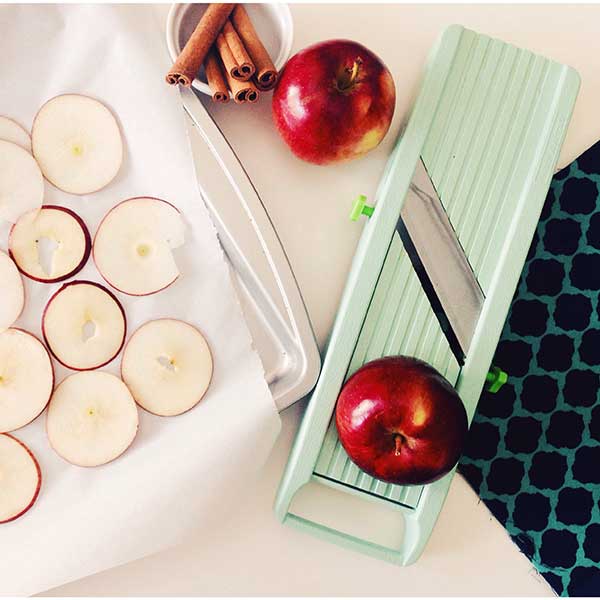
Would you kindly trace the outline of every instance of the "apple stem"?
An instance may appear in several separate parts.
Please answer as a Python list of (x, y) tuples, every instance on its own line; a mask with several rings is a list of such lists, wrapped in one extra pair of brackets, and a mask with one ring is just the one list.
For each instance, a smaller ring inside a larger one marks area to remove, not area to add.
[(404, 438), (405, 437), (400, 434), (395, 434), (394, 436), (395, 446), (395, 450), (394, 454), (398, 457), (401, 453), (401, 449), (404, 442)]
[(352, 67), (345, 68), (343, 74), (339, 78), (337, 82), (337, 89), (343, 92), (349, 90), (355, 85), (356, 81), (360, 68), (362, 64), (362, 59), (358, 56), (354, 61)]

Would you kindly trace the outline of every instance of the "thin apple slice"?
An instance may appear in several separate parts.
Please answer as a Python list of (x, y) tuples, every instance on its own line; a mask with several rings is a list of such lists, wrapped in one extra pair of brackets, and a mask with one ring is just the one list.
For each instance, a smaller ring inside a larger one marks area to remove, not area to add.
[(0, 218), (13, 223), (24, 213), (37, 209), (43, 204), (44, 186), (42, 174), (36, 161), (31, 154), (18, 145), (8, 141), (0, 140)]
[(0, 116), (0, 140), (2, 140), (14, 143), (18, 145), (27, 151), (31, 153), (31, 139), (29, 133), (20, 125), (10, 118), (4, 116)]
[[(50, 205), (45, 205), (38, 211), (33, 211), (22, 216), (12, 228), (9, 237), (9, 253), (22, 273), (35, 281), (47, 283), (60, 282), (77, 274), (85, 265), (89, 257), (91, 249), (91, 240), (89, 232), (83, 221), (76, 213), (65, 207)], [(41, 242), (45, 240), (55, 245), (48, 265), (43, 264)]]
[(8, 523), (24, 515), (34, 504), (39, 494), (42, 479), (40, 466), (34, 455), (26, 445), (11, 435), (5, 433), (0, 435), (0, 501), (0, 524)]
[(9, 328), (20, 316), (25, 303), (25, 294), (22, 280), (17, 267), (9, 255), (0, 250), (0, 333)]
[(213, 362), (209, 346), (201, 333), (193, 326), (183, 321), (172, 319), (159, 319), (143, 324), (132, 336), (125, 347), (121, 368), (121, 376), (131, 391), (136, 402), (147, 411), (160, 416), (173, 416), (181, 414), (193, 408), (204, 396), (212, 378)]
[(138, 430), (138, 414), (136, 405), (128, 388), (118, 377), (106, 372), (97, 371), (73, 374), (62, 381), (55, 391), (49, 404), (47, 418), (47, 433), (50, 444), (59, 455), (72, 464), (84, 467), (98, 466), (109, 462), (120, 456), (133, 442)]
[(149, 197), (137, 197), (122, 202), (108, 212), (99, 226), (93, 243), (93, 254), (96, 265), (103, 278), (116, 289), (126, 294), (138, 296), (153, 294), (166, 288), (178, 278), (179, 272), (171, 250), (184, 244), (184, 225), (180, 213), (172, 204), (160, 199)]
[(36, 115), (32, 129), (32, 151), (45, 177), (58, 188), (66, 192), (80, 195), (95, 192), (109, 184), (116, 176), (122, 163), (123, 155), (123, 144), (120, 129), (114, 116), (104, 104), (92, 98), (76, 94), (65, 94), (53, 98), (45, 103)]
[(101, 285), (94, 282), (80, 280), (66, 283), (51, 297), (44, 311), (42, 319), (42, 330), (45, 341), (51, 353), (62, 365), (75, 370), (84, 371), (98, 368), (112, 361), (119, 353), (123, 345), (126, 333), (126, 320), (124, 311), (120, 303), (112, 293)]
[(51, 359), (44, 345), (33, 335), (21, 329), (11, 328), (0, 334), (0, 433), (13, 431), (30, 423), (43, 411), (50, 399), (54, 385), (54, 374)]

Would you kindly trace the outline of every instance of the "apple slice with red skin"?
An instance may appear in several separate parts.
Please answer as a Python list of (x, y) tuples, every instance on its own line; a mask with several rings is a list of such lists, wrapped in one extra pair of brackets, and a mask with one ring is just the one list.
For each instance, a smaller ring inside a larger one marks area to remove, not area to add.
[(0, 140), (0, 218), (13, 223), (23, 214), (41, 207), (44, 193), (44, 182), (40, 168), (32, 155), (20, 146), (8, 141)]
[[(62, 206), (46, 205), (39, 210), (27, 213), (21, 216), (11, 229), (9, 237), (9, 253), (22, 273), (35, 281), (46, 283), (56, 283), (74, 276), (85, 266), (91, 251), (91, 237), (83, 220), (73, 211)], [(50, 272), (46, 272), (40, 258), (40, 240), (46, 238), (56, 245), (51, 261)]]
[(101, 466), (119, 457), (131, 445), (137, 434), (139, 421), (137, 407), (128, 387), (117, 376), (101, 371), (89, 371), (74, 374), (63, 380), (54, 392), (48, 408), (46, 425), (48, 438), (51, 446), (62, 458), (75, 465), (85, 467)]
[(0, 482), (0, 524), (5, 524), (15, 520), (22, 516), (31, 509), (38, 497), (40, 491), (42, 479), (41, 470), (37, 460), (29, 448), (22, 442), (13, 436), (3, 432), (0, 436)]
[(467, 438), (468, 422), (465, 408), (458, 394), (446, 379), (430, 365), (416, 358), (397, 356), (383, 358), (367, 363), (353, 374), (345, 384), (338, 398), (336, 409), (336, 423), (341, 444), (352, 461), (369, 475), (386, 482), (404, 485), (427, 484), (439, 479), (454, 467), (461, 455)]
[(0, 332), (9, 328), (20, 316), (24, 307), (25, 301), (25, 293), (23, 283), (17, 267), (11, 257), (0, 250)]
[(144, 324), (132, 335), (125, 348), (121, 366), (121, 375), (139, 405), (147, 411), (160, 416), (174, 416), (184, 413), (198, 404), (205, 394), (210, 384), (213, 370), (213, 362), (209, 346), (201, 333), (192, 325), (176, 319), (158, 319)]
[(161, 199), (150, 197), (136, 197), (124, 201), (114, 207), (106, 214), (99, 227), (95, 236), (93, 246), (93, 255), (95, 263), (101, 275), (112, 287), (128, 295), (139, 296), (154, 294), (171, 285), (180, 275), (171, 250), (184, 244), (184, 225), (179, 211), (171, 204)]
[(37, 113), (33, 123), (31, 137), (33, 154), (46, 178), (56, 187), (66, 192), (81, 195), (98, 191), (110, 183), (116, 176), (121, 166), (123, 158), (123, 144), (120, 129), (116, 119), (109, 109), (99, 101), (89, 97), (77, 94), (64, 94), (48, 100)]
[(44, 345), (30, 333), (14, 327), (0, 333), (0, 433), (10, 432), (22, 427), (33, 421), (44, 409), (48, 403), (54, 387), (54, 371), (50, 357)]
[(0, 140), (2, 140), (14, 143), (20, 146), (28, 152), (31, 152), (31, 139), (29, 134), (23, 127), (13, 120), (4, 116), (0, 116)]
[(77, 280), (63, 285), (48, 301), (42, 317), (42, 331), (44, 339), (52, 355), (65, 367), (80, 371), (91, 370), (104, 366), (115, 358), (123, 346), (126, 334), (126, 317), (122, 306), (114, 294), (100, 284), (91, 281)]

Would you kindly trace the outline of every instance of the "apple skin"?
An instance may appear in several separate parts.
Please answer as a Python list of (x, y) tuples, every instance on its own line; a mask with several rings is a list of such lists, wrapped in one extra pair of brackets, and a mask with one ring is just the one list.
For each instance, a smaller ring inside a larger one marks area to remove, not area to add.
[(272, 108), (275, 123), (279, 132), (292, 151), (300, 158), (309, 162), (322, 165), (353, 159), (364, 154), (377, 146), (388, 131), (395, 110), (395, 87), (391, 73), (376, 55), (360, 44), (347, 40), (329, 40), (309, 47), (297, 53), (288, 61), (281, 74), (273, 95)]
[(454, 467), (461, 455), (467, 438), (468, 422), (464, 406), (456, 391), (444, 377), (427, 363), (412, 357), (396, 356), (375, 360), (366, 364), (353, 374), (344, 386), (337, 401), (336, 422), (340, 441), (351, 460), (364, 471), (377, 479), (394, 484), (413, 485), (430, 483), (442, 477)]

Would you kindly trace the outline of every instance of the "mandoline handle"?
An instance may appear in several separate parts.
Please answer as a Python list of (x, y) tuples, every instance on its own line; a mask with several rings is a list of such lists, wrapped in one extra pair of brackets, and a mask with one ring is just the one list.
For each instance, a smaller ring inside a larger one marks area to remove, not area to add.
[(402, 548), (397, 550), (386, 546), (365, 540), (288, 512), (284, 519), (284, 523), (288, 524), (299, 530), (310, 533), (318, 538), (361, 553), (376, 558), (398, 565), (405, 566), (409, 565), (416, 561), (421, 552), (424, 545), (421, 540), (424, 536), (419, 535), (418, 521), (405, 517), (405, 529), (403, 539)]

